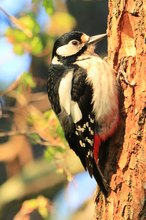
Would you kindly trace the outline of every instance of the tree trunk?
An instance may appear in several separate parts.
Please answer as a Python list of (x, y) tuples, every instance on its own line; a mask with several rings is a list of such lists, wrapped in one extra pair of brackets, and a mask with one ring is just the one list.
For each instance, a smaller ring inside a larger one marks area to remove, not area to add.
[(108, 58), (117, 74), (121, 72), (120, 83), (120, 105), (121, 115), (120, 124), (116, 135), (112, 139), (110, 143), (107, 159), (104, 170), (104, 174), (110, 183), (111, 191), (107, 199), (106, 199), (97, 191), (96, 208), (96, 213), (95, 220), (142, 220), (146, 219), (146, 202), (145, 198), (146, 194), (146, 128), (145, 130), (146, 102), (146, 0), (109, 0), (108, 32), (108, 54), (109, 52)]

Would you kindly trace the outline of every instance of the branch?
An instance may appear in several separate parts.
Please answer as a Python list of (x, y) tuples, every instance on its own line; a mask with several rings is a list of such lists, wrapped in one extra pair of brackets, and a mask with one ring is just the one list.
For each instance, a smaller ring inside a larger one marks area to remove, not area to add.
[(32, 33), (30, 30), (26, 29), (25, 25), (18, 19), (16, 17), (9, 15), (1, 6), (0, 9), (11, 22), (13, 24), (19, 29), (25, 33), (29, 38), (31, 38), (33, 34)]
[(0, 133), (0, 137), (12, 136), (21, 135), (28, 135), (36, 133), (36, 131), (34, 130), (27, 132), (29, 131), (23, 130), (16, 130), (16, 131), (2, 132)]
[[(23, 130), (18, 130), (16, 131), (2, 132), (0, 134), (0, 138), (3, 137), (9, 136), (10, 137), (20, 135), (24, 135), (28, 136), (32, 134), (35, 134), (38, 133), (34, 130), (27, 132), (29, 131)], [(35, 143), (41, 145), (49, 147), (48, 146), (50, 145), (52, 147), (56, 147), (56, 145), (51, 144), (49, 141), (35, 140)]]

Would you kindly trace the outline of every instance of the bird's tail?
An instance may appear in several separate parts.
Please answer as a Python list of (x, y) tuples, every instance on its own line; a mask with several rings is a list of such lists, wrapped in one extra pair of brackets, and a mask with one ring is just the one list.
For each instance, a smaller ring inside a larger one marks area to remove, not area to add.
[(95, 161), (93, 161), (93, 175), (96, 181), (99, 186), (105, 197), (107, 197), (110, 191), (111, 190), (109, 185), (103, 175), (100, 169), (98, 164), (95, 163)]

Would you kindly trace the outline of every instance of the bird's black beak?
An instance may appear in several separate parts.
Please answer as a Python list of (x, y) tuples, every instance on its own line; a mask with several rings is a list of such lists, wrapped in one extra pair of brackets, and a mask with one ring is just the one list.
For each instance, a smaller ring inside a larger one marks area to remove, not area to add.
[(88, 45), (96, 43), (100, 41), (105, 37), (107, 36), (106, 32), (105, 34), (101, 34), (92, 36), (90, 37), (88, 43), (87, 42)]

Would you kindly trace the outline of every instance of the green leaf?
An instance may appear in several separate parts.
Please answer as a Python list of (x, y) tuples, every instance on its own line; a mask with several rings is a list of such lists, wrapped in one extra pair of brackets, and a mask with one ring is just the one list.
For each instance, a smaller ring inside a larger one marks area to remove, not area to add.
[(36, 133), (32, 133), (34, 134), (30, 134), (29, 136), (31, 143), (34, 143), (35, 144), (40, 141), (40, 136)]
[(30, 43), (33, 55), (34, 54), (38, 54), (43, 50), (43, 46), (40, 38), (36, 36), (31, 40), (31, 42)]
[(49, 15), (52, 15), (54, 12), (54, 7), (53, 0), (43, 0), (43, 6), (45, 7), (46, 11)]
[(47, 120), (49, 120), (52, 114), (52, 110), (48, 110), (50, 111), (46, 111), (44, 114), (44, 118)]
[(46, 149), (44, 154), (45, 158), (49, 161), (52, 161), (53, 160), (55, 156), (55, 152), (53, 148), (52, 147), (48, 147), (47, 150)]
[(15, 43), (13, 48), (15, 53), (20, 54), (18, 55), (22, 55), (24, 52), (24, 51), (21, 44), (19, 43)]
[(39, 24), (37, 22), (33, 16), (34, 15), (26, 15), (22, 17), (18, 20), (22, 23), (22, 24), (25, 30), (25, 28), (26, 28), (32, 31), (34, 35), (35, 34), (38, 34), (40, 30)]
[(64, 153), (66, 150), (59, 146), (55, 146), (51, 147), (52, 146), (48, 147), (44, 154), (45, 158), (49, 161), (53, 160), (56, 156), (57, 153)]
[(20, 79), (20, 83), (23, 84), (24, 87), (30, 86), (28, 87), (34, 88), (36, 85), (34, 80), (33, 79), (32, 75), (28, 72), (24, 72)]
[(56, 146), (55, 149), (56, 152), (61, 153), (63, 153), (67, 150), (59, 146)]
[(38, 35), (40, 29), (39, 25), (35, 19), (34, 15), (32, 14), (28, 14), (30, 15), (26, 15), (18, 19), (16, 19), (17, 21), (18, 28), (8, 28), (6, 32), (6, 35), (10, 42), (12, 42), (14, 47), (14, 50), (16, 53), (21, 55), (25, 51), (27, 50), (28, 52), (33, 54), (35, 55), (41, 53), (43, 49), (43, 44), (41, 39)]
[(65, 137), (64, 132), (59, 122), (56, 130), (57, 134), (57, 135), (61, 137), (61, 138), (65, 140)]
[(25, 34), (25, 33), (18, 29), (16, 29), (8, 28), (6, 32), (6, 35), (15, 39), (15, 41), (19, 42), (23, 42), (27, 40), (27, 38)]

